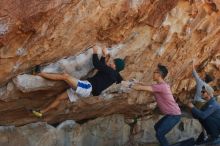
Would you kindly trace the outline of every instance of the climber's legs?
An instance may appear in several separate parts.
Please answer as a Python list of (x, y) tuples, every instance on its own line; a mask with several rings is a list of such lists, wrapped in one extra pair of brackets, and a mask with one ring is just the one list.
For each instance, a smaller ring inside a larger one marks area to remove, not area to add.
[(50, 105), (43, 109), (39, 111), (35, 111), (35, 110), (32, 111), (34, 115), (38, 117), (42, 117), (44, 113), (45, 113), (55, 108), (64, 100), (68, 99), (68, 96), (66, 91), (61, 94), (57, 96), (57, 97)]
[(76, 89), (78, 83), (78, 79), (75, 78), (66, 73), (60, 73), (62, 74), (54, 73), (48, 73), (42, 72), (38, 74), (39, 76), (52, 80), (62, 80), (69, 84), (72, 88)]
[(48, 106), (45, 108), (41, 110), (40, 110), (43, 115), (45, 113), (52, 109), (56, 108), (63, 100), (68, 99), (68, 96), (66, 91), (62, 93), (63, 94), (58, 95), (56, 99)]

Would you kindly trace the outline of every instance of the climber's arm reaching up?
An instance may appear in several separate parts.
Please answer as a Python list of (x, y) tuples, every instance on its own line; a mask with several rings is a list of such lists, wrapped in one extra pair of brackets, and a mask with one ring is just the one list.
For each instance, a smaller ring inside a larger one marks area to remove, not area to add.
[(107, 69), (106, 63), (105, 60), (105, 56), (101, 56), (103, 57), (99, 60), (98, 56), (97, 52), (98, 54), (98, 50), (96, 46), (94, 46), (93, 49), (93, 55), (92, 59), (94, 67), (99, 70), (103, 70), (103, 71)]

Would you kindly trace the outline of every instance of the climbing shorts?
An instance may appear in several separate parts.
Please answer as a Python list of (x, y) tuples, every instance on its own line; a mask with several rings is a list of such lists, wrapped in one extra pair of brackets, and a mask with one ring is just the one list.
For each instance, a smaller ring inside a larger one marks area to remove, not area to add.
[(67, 90), (67, 93), (70, 100), (72, 102), (76, 101), (78, 98), (79, 97), (86, 97), (90, 96), (92, 90), (92, 86), (90, 82), (86, 81), (84, 81), (78, 80), (78, 82), (77, 87), (75, 92), (74, 89), (70, 88)]

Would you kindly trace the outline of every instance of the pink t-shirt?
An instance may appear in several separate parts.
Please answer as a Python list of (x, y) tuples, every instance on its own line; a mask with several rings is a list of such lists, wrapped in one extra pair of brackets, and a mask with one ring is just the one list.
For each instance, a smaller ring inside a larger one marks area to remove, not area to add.
[(156, 101), (159, 108), (162, 113), (166, 115), (181, 115), (181, 111), (172, 94), (170, 87), (167, 83), (161, 83), (157, 84), (151, 85), (153, 90)]

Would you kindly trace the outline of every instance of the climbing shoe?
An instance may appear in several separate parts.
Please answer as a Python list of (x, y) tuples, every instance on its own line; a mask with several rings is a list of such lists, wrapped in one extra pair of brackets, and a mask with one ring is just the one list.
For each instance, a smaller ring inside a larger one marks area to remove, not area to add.
[(41, 72), (41, 68), (40, 65), (36, 65), (36, 66), (32, 68), (31, 74), (34, 75), (35, 75)]
[(32, 110), (32, 112), (36, 117), (40, 118), (44, 115), (42, 113), (38, 111)]

